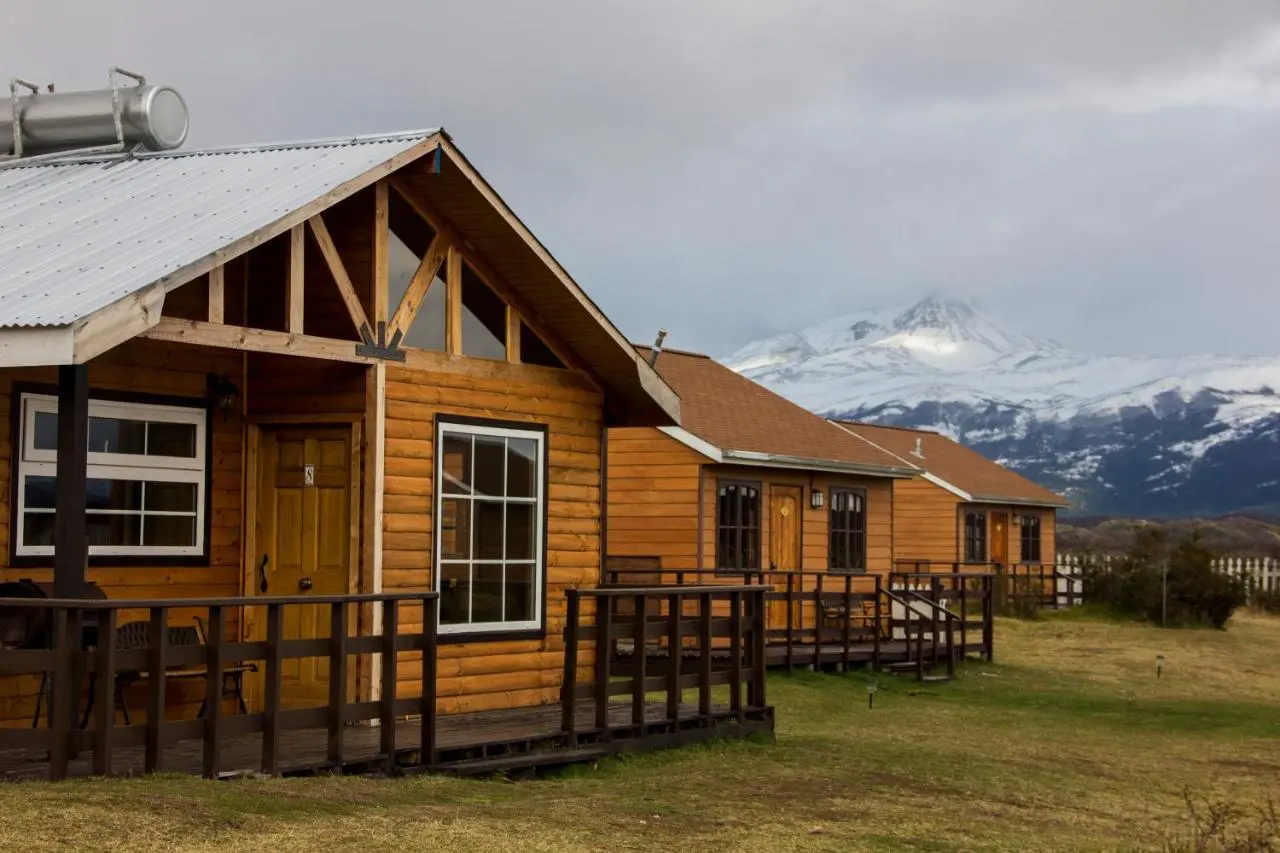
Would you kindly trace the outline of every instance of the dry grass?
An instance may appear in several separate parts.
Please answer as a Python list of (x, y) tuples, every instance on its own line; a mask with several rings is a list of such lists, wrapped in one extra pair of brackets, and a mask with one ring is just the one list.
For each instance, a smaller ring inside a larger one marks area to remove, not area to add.
[[(215, 783), (176, 777), (0, 787), (0, 849), (45, 850), (299, 851), (324, 850), (578, 851), (601, 850), (847, 851), (852, 850), (1088, 850), (1153, 849), (1187, 823), (1182, 794), (1187, 787), (1245, 805), (1280, 796), (1280, 619), (1240, 615), (1226, 632), (1181, 632), (1079, 619), (999, 623), (996, 667), (969, 666), (957, 682), (920, 689), (908, 678), (880, 677), (875, 710), (867, 711), (865, 675), (775, 677), (770, 688), (779, 713), (778, 744), (732, 743), (633, 757), (533, 781), (321, 779)], [(1155, 654), (1166, 655), (1165, 677), (1155, 679)]]

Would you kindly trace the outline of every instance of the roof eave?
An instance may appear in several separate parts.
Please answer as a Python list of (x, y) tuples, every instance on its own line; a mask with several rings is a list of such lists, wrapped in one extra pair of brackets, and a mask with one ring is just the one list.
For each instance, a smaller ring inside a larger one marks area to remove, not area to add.
[(1022, 506), (1050, 508), (1068, 508), (1072, 505), (1065, 499), (1054, 500), (994, 495), (973, 495), (969, 500), (974, 503), (995, 504), (1002, 504)]
[(778, 454), (733, 450), (721, 450), (721, 462), (757, 467), (798, 469), (831, 473), (842, 473), (894, 479), (910, 478), (918, 475), (919, 471), (913, 469), (845, 462), (837, 460), (824, 460)]

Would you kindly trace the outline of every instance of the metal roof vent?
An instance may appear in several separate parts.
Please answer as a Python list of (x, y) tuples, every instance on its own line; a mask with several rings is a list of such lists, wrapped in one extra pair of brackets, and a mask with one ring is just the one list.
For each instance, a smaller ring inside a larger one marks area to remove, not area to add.
[(921, 459), (925, 458), (923, 447), (923, 439), (917, 436), (914, 450), (910, 454)]
[(663, 345), (668, 332), (664, 329), (659, 329), (657, 335), (655, 342), (652, 348), (648, 362), (651, 367), (655, 366), (662, 351)]
[[(0, 165), (40, 161), (73, 155), (107, 154), (138, 150), (162, 151), (177, 148), (185, 141), (188, 130), (188, 112), (184, 101), (177, 91), (167, 86), (148, 85), (144, 77), (114, 66), (109, 71), (109, 87), (104, 89), (57, 93), (51, 83), (44, 92), (38, 85), (17, 77), (10, 78), (10, 98), (0, 100)], [(135, 85), (121, 86), (118, 77), (129, 77)], [(20, 89), (27, 89), (29, 94), (19, 95)]]

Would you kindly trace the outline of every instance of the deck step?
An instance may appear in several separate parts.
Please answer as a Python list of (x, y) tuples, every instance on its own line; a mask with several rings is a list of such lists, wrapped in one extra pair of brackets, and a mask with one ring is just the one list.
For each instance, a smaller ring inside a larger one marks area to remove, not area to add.
[(543, 767), (595, 761), (608, 755), (607, 751), (596, 748), (556, 751), (539, 751), (486, 759), (472, 759), (445, 763), (432, 768), (433, 772), (448, 773), (460, 775), (483, 775), (533, 767)]
[(922, 679), (922, 683), (940, 683), (952, 681), (952, 677), (944, 674), (945, 675), (925, 675)]

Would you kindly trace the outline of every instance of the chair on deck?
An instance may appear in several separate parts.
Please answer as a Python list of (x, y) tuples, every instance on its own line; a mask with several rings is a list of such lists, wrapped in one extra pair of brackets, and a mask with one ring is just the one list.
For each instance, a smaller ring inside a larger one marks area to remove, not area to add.
[[(235, 698), (240, 713), (247, 714), (248, 710), (243, 695), (243, 675), (247, 672), (257, 672), (257, 665), (252, 663), (234, 662), (223, 667), (221, 698)], [(118, 626), (116, 633), (116, 650), (138, 650), (150, 647), (150, 623), (146, 621), (134, 621)], [(194, 625), (167, 627), (167, 645), (172, 647), (206, 646), (206, 634), (202, 620), (196, 618)], [(133, 684), (147, 680), (151, 676), (147, 671), (134, 670), (117, 672), (114, 679), (114, 704), (122, 714), (126, 725), (130, 724), (130, 714), (125, 698), (125, 690)], [(207, 678), (208, 668), (202, 663), (168, 668), (164, 672), (165, 681), (177, 679), (195, 680)], [(92, 680), (81, 728), (86, 726), (94, 700)], [(205, 695), (197, 716), (202, 719), (206, 710), (209, 696)]]

